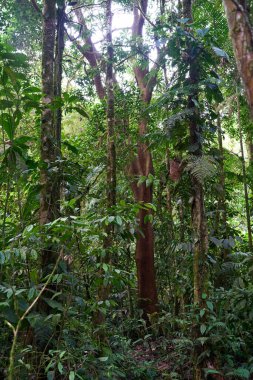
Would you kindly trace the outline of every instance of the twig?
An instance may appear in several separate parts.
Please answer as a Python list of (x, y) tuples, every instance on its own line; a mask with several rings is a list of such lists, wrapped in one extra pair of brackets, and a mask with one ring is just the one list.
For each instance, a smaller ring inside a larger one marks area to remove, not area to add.
[(78, 9), (90, 7), (94, 7), (103, 5), (105, 2), (105, 1), (100, 2), (102, 3), (94, 4), (87, 4), (78, 6), (71, 9), (67, 14), (71, 14), (70, 13), (77, 10)]

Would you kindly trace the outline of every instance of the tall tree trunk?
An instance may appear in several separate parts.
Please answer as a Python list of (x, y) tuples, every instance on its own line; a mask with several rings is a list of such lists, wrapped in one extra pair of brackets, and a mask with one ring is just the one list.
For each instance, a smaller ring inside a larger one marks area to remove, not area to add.
[[(114, 129), (115, 125), (114, 98), (114, 87), (113, 68), (113, 64), (114, 54), (112, 40), (112, 19), (111, 0), (107, 0), (106, 9), (107, 31), (106, 39), (107, 43), (107, 59), (106, 80), (107, 102), (107, 207), (110, 211), (116, 204), (116, 160), (115, 137), (115, 133)], [(107, 231), (107, 238), (106, 245), (107, 247), (112, 245), (113, 225), (109, 224)]]
[[(54, 81), (54, 93), (55, 97), (61, 98), (62, 92), (62, 80), (63, 64), (64, 42), (64, 35), (65, 13), (65, 2), (63, 1), (61, 5), (58, 5), (57, 14), (57, 33), (56, 37), (55, 58)], [(55, 118), (54, 123), (56, 146), (56, 157), (59, 158), (61, 157), (61, 135), (62, 113), (62, 108), (59, 106), (55, 112)]]
[[(218, 114), (217, 124), (218, 134), (218, 143), (220, 155), (220, 176), (219, 183), (220, 187), (219, 192), (217, 220), (216, 221), (217, 227), (217, 232), (219, 232), (219, 227), (221, 230), (222, 234), (224, 238), (227, 238), (227, 213), (226, 196), (225, 181), (224, 160), (224, 156), (223, 141), (220, 115)], [(222, 258), (224, 262), (227, 258), (229, 252), (227, 248), (222, 248)]]
[[(50, 107), (54, 99), (54, 64), (55, 44), (56, 22), (56, 0), (44, 0), (43, 17), (43, 36), (42, 59), (42, 91), (44, 96), (43, 101), (43, 106), (41, 128), (41, 156), (42, 166), (40, 175), (41, 183), (39, 221), (42, 226), (53, 221), (59, 217), (60, 206), (59, 199), (59, 182), (56, 178), (53, 168), (55, 165), (57, 148), (55, 127), (54, 120), (54, 112)], [(42, 267), (44, 272), (48, 266), (56, 262), (56, 254), (55, 250), (48, 246), (43, 248), (42, 253)]]
[[(107, 117), (107, 182), (106, 186), (107, 202), (107, 212), (110, 213), (114, 212), (113, 208), (115, 207), (116, 203), (116, 159), (115, 136), (115, 131), (114, 90), (114, 84), (113, 65), (114, 53), (112, 37), (112, 0), (107, 0), (106, 5), (106, 21), (107, 31), (106, 35), (107, 51), (106, 78), (107, 111), (106, 113)], [(105, 257), (102, 258), (101, 262), (106, 263), (112, 263), (113, 261), (112, 253), (111, 249), (113, 245), (114, 235), (114, 228), (113, 224), (109, 224), (106, 228), (106, 236), (104, 240)], [(93, 320), (94, 325), (101, 327), (97, 331), (97, 339), (100, 341), (105, 343), (106, 337), (103, 325), (105, 318), (104, 314), (98, 310), (95, 314)], [(108, 298), (110, 291), (110, 285), (106, 285), (102, 284), (99, 288), (98, 293), (98, 298), (100, 301), (104, 301)], [(98, 96), (102, 99), (102, 93), (97, 89)]]
[(250, 215), (252, 215), (253, 211), (253, 180), (252, 176), (253, 170), (253, 143), (252, 132), (251, 127), (247, 134), (246, 139), (246, 145), (248, 161), (248, 171), (250, 178), (249, 183), (248, 183), (250, 191), (249, 194), (249, 201)]
[[(145, 319), (148, 315), (158, 311), (157, 296), (154, 261), (154, 236), (152, 223), (149, 218), (151, 217), (152, 213), (150, 209), (141, 208), (138, 214), (139, 226), (139, 231), (136, 246), (136, 262), (137, 270), (138, 292), (138, 300), (139, 306), (143, 311)], [(131, 166), (131, 175), (135, 177), (147, 176), (153, 172), (152, 158), (150, 153), (146, 144), (139, 142), (137, 156)], [(152, 203), (152, 198), (153, 192), (152, 185), (147, 187), (145, 183), (143, 183), (138, 186), (136, 180), (132, 184), (132, 188), (137, 202), (141, 204), (148, 203)], [(147, 125), (146, 121), (142, 120), (139, 125), (139, 132), (141, 137), (145, 133)]]
[[(139, 236), (136, 246), (136, 258), (138, 277), (138, 293), (140, 301), (140, 306), (144, 311), (144, 316), (150, 313), (157, 311), (157, 296), (155, 280), (154, 259), (154, 241), (152, 224), (148, 221), (146, 223), (146, 215), (150, 215), (152, 211), (140, 210), (139, 217), (140, 222), (139, 227), (142, 232)], [(75, 12), (79, 22), (83, 27), (83, 35), (85, 43), (84, 47), (74, 41), (78, 49), (96, 71), (94, 78), (94, 82), (98, 96), (101, 100), (105, 98), (106, 91), (102, 83), (101, 70), (99, 66), (101, 63), (101, 57), (93, 44), (84, 19), (81, 9), (76, 9)], [(140, 141), (138, 144), (138, 154), (136, 159), (131, 166), (130, 171), (133, 176), (147, 175), (152, 172), (152, 160), (146, 144), (141, 141), (143, 136), (147, 130), (147, 121), (145, 117), (140, 117), (139, 124), (139, 131)], [(153, 89), (156, 82), (156, 75), (149, 76), (150, 72), (146, 69), (142, 69), (138, 65), (134, 67), (134, 71), (138, 86), (140, 90), (142, 103), (145, 106), (149, 105)], [(144, 22), (143, 12), (146, 13), (147, 7), (147, 0), (144, 0), (142, 4), (142, 13), (138, 8), (138, 3), (134, 5), (133, 37), (142, 39), (142, 30)], [(133, 184), (133, 191), (138, 202), (152, 202), (152, 186), (147, 188), (144, 183), (136, 190), (137, 186), (137, 182)], [(111, 143), (111, 157), (113, 157), (113, 147)], [(157, 71), (157, 65), (153, 71)], [(114, 77), (114, 85), (117, 83)]]
[[(64, 33), (65, 15), (65, 1), (63, 0), (61, 4), (58, 5), (56, 17), (57, 24), (56, 29), (55, 59), (54, 60), (54, 97), (60, 99), (62, 95), (62, 82), (63, 62), (64, 44), (64, 39), (65, 31)], [(60, 163), (61, 161), (61, 139), (62, 117), (62, 108), (60, 105), (54, 112), (54, 127), (55, 149), (55, 153), (56, 167), (57, 169), (55, 177), (55, 197), (59, 203), (61, 198), (62, 184), (62, 172)]]
[(253, 30), (251, 25), (248, 11), (245, 0), (223, 0), (224, 5), (231, 37), (238, 70), (244, 84), (246, 92), (247, 99), (250, 109), (253, 118), (253, 48)]
[[(141, 208), (138, 213), (139, 227), (139, 231), (136, 246), (136, 258), (139, 306), (143, 311), (143, 317), (148, 319), (148, 314), (152, 314), (158, 311), (158, 303), (155, 273), (154, 258), (154, 237), (153, 226), (151, 221), (152, 211), (148, 209)], [(138, 126), (139, 134), (139, 140), (137, 150), (137, 156), (131, 165), (130, 172), (134, 179), (132, 183), (132, 187), (136, 201), (140, 204), (148, 203), (152, 203), (153, 197), (153, 191), (152, 184), (147, 187), (145, 182), (138, 186), (136, 179), (141, 176), (147, 176), (153, 172), (152, 157), (147, 145), (143, 140), (147, 130), (148, 122), (147, 117), (141, 113)], [(147, 67), (149, 62), (143, 62), (144, 68), (136, 63), (133, 69), (140, 92), (140, 97), (143, 108), (141, 112), (150, 104), (152, 94), (156, 81), (156, 76), (151, 76)], [(133, 11), (134, 15), (134, 20), (132, 28), (132, 35), (141, 50), (142, 46), (142, 34), (145, 17), (147, 10), (148, 0), (143, 0), (140, 5), (142, 9), (139, 9), (139, 3), (135, 2)]]
[[(202, 302), (202, 295), (205, 286), (206, 260), (206, 256), (208, 248), (208, 235), (207, 226), (204, 203), (204, 191), (203, 184), (193, 176), (191, 179), (192, 185), (192, 194), (193, 198), (192, 203), (192, 225), (194, 237), (194, 266), (193, 270), (194, 278), (194, 303), (201, 306)], [(194, 109), (193, 116), (190, 117), (189, 127), (190, 137), (190, 145), (197, 147), (193, 154), (198, 157), (202, 156), (201, 134), (202, 134), (200, 123), (199, 112), (195, 105), (194, 100), (198, 98), (198, 94), (195, 90), (194, 93), (189, 96), (189, 100), (188, 107)], [(199, 74), (200, 68), (196, 58), (190, 62), (189, 75), (190, 84), (197, 86), (199, 79)], [(192, 0), (184, 0), (183, 5), (184, 13), (184, 17), (192, 20), (192, 12), (191, 8), (192, 4)]]
[(80, 45), (76, 39), (70, 38), (75, 44), (77, 48), (86, 59), (89, 63), (91, 67), (94, 71), (94, 75), (93, 79), (96, 90), (97, 95), (100, 100), (104, 99), (106, 95), (106, 89), (102, 81), (101, 71), (102, 71), (100, 66), (101, 62), (101, 57), (94, 44), (91, 38), (91, 33), (86, 24), (84, 16), (80, 7), (75, 10), (75, 14), (80, 25), (82, 25), (83, 31), (82, 37), (84, 41), (84, 45)]
[(243, 182), (244, 188), (245, 205), (246, 215), (247, 224), (248, 236), (248, 243), (249, 249), (252, 253), (252, 247), (253, 249), (252, 242), (252, 235), (251, 224), (250, 209), (249, 202), (248, 189), (246, 172), (246, 168), (244, 150), (243, 140), (241, 124), (240, 107), (239, 95), (237, 95), (237, 118), (239, 131), (240, 141), (241, 154), (242, 162)]
[[(194, 292), (194, 303), (198, 310), (204, 308), (204, 302), (202, 295), (206, 290), (206, 279), (207, 273), (206, 263), (208, 247), (208, 234), (204, 203), (204, 189), (203, 185), (195, 176), (191, 176), (192, 190), (192, 207), (191, 211), (193, 238), (193, 270)], [(193, 109), (193, 114), (190, 118), (189, 125), (190, 141), (190, 145), (196, 147), (193, 154), (197, 157), (202, 157), (202, 149), (201, 136), (202, 132), (199, 111), (195, 104), (195, 100), (198, 99), (198, 90), (193, 90), (192, 94), (189, 96), (188, 107)], [(200, 79), (200, 67), (198, 61), (198, 57), (194, 57), (190, 62), (189, 71), (189, 81), (191, 86), (197, 86)], [(203, 379), (202, 367), (203, 363), (199, 363), (199, 355), (201, 354), (202, 348), (197, 343), (194, 354), (194, 380), (199, 380)], [(184, 17), (192, 21), (192, 0), (183, 0), (183, 7)], [(197, 323), (194, 330), (194, 335), (196, 340), (200, 335), (199, 326)]]

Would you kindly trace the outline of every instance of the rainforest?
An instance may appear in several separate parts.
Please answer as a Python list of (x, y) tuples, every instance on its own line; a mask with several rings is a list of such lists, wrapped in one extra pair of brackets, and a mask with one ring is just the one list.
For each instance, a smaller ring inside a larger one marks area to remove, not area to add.
[(253, 29), (253, 0), (0, 0), (0, 380), (156, 380), (253, 379)]

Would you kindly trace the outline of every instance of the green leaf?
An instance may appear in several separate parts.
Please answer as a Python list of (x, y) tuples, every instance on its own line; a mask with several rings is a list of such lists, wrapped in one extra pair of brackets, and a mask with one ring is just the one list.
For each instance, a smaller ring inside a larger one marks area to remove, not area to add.
[(72, 107), (73, 110), (75, 110), (82, 116), (89, 119), (89, 115), (87, 114), (85, 110), (79, 107)]
[(46, 299), (48, 298), (43, 297), (43, 300), (53, 309), (57, 309), (61, 311), (65, 311), (64, 310), (63, 305), (58, 302), (54, 300)]
[(120, 226), (122, 226), (123, 222), (122, 223), (122, 218), (120, 216), (116, 216), (116, 223)]
[(204, 324), (203, 323), (200, 327), (200, 331), (202, 335), (204, 334), (207, 328), (208, 327)]
[(229, 60), (229, 57), (227, 53), (223, 50), (217, 47), (213, 46), (212, 48), (215, 54), (220, 57)]
[(55, 378), (55, 372), (53, 371), (49, 371), (47, 374), (47, 380), (54, 380)]
[(205, 373), (208, 374), (221, 374), (221, 372), (217, 370), (213, 369), (205, 369)]
[(105, 273), (106, 272), (107, 272), (109, 268), (109, 266), (105, 263), (103, 263), (102, 267)]
[(58, 366), (58, 370), (60, 374), (63, 374), (63, 366), (61, 362), (59, 362), (57, 368)]
[(11, 108), (13, 106), (13, 102), (9, 100), (3, 99), (1, 99), (0, 102), (0, 110), (5, 110), (7, 108)]
[(228, 375), (230, 375), (237, 376), (244, 379), (248, 379), (250, 378), (250, 374), (249, 370), (248, 370), (245, 368), (239, 368), (227, 374)]
[(28, 136), (21, 136), (17, 138), (15, 138), (14, 143), (23, 147), (24, 147), (24, 145), (28, 142), (34, 141), (33, 140), (33, 138)]
[(200, 312), (200, 316), (203, 317), (205, 313), (205, 309), (201, 309)]
[(30, 301), (34, 296), (36, 292), (36, 289), (34, 288), (30, 288), (28, 294), (28, 300)]
[(62, 141), (62, 143), (65, 147), (66, 146), (67, 149), (73, 153), (78, 154), (79, 152), (79, 151), (75, 146), (71, 144), (67, 141)]
[(212, 241), (215, 245), (217, 247), (221, 247), (222, 245), (222, 241), (218, 239), (215, 237), (210, 237), (210, 241)]
[(98, 360), (102, 362), (106, 362), (108, 359), (108, 357), (99, 357)]
[(12, 117), (7, 113), (2, 113), (1, 115), (0, 122), (0, 126), (1, 124), (4, 130), (7, 134), (9, 139), (12, 140), (14, 136), (14, 130)]
[(211, 301), (207, 301), (206, 303), (209, 310), (213, 312), (214, 308), (213, 303)]
[(205, 35), (209, 32), (210, 28), (208, 26), (207, 28), (201, 29), (197, 29), (196, 31), (199, 36), (203, 38), (204, 36), (205, 38)]
[(190, 18), (181, 18), (177, 19), (178, 22), (182, 24), (186, 24), (189, 20), (190, 22)]
[(0, 265), (4, 264), (5, 260), (5, 256), (2, 251), (1, 253), (0, 251)]
[(66, 352), (67, 351), (61, 351), (60, 356), (59, 354), (60, 359), (62, 359)]
[(114, 216), (109, 216), (108, 219), (109, 224), (110, 223), (114, 222), (115, 218)]
[(13, 289), (11, 288), (9, 288), (6, 293), (8, 299), (12, 297), (13, 293)]
[(202, 346), (207, 342), (209, 338), (207, 337), (200, 337), (196, 340), (200, 342)]
[(69, 378), (69, 380), (74, 380), (75, 378), (75, 372), (74, 371), (70, 371)]

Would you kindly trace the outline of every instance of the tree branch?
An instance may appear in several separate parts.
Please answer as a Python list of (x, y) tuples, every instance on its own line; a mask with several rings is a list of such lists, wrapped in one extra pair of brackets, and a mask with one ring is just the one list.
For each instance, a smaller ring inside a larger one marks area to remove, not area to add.
[(42, 13), (36, 1), (37, 0), (31, 0), (31, 3), (33, 7), (36, 11), (37, 13), (41, 14)]

